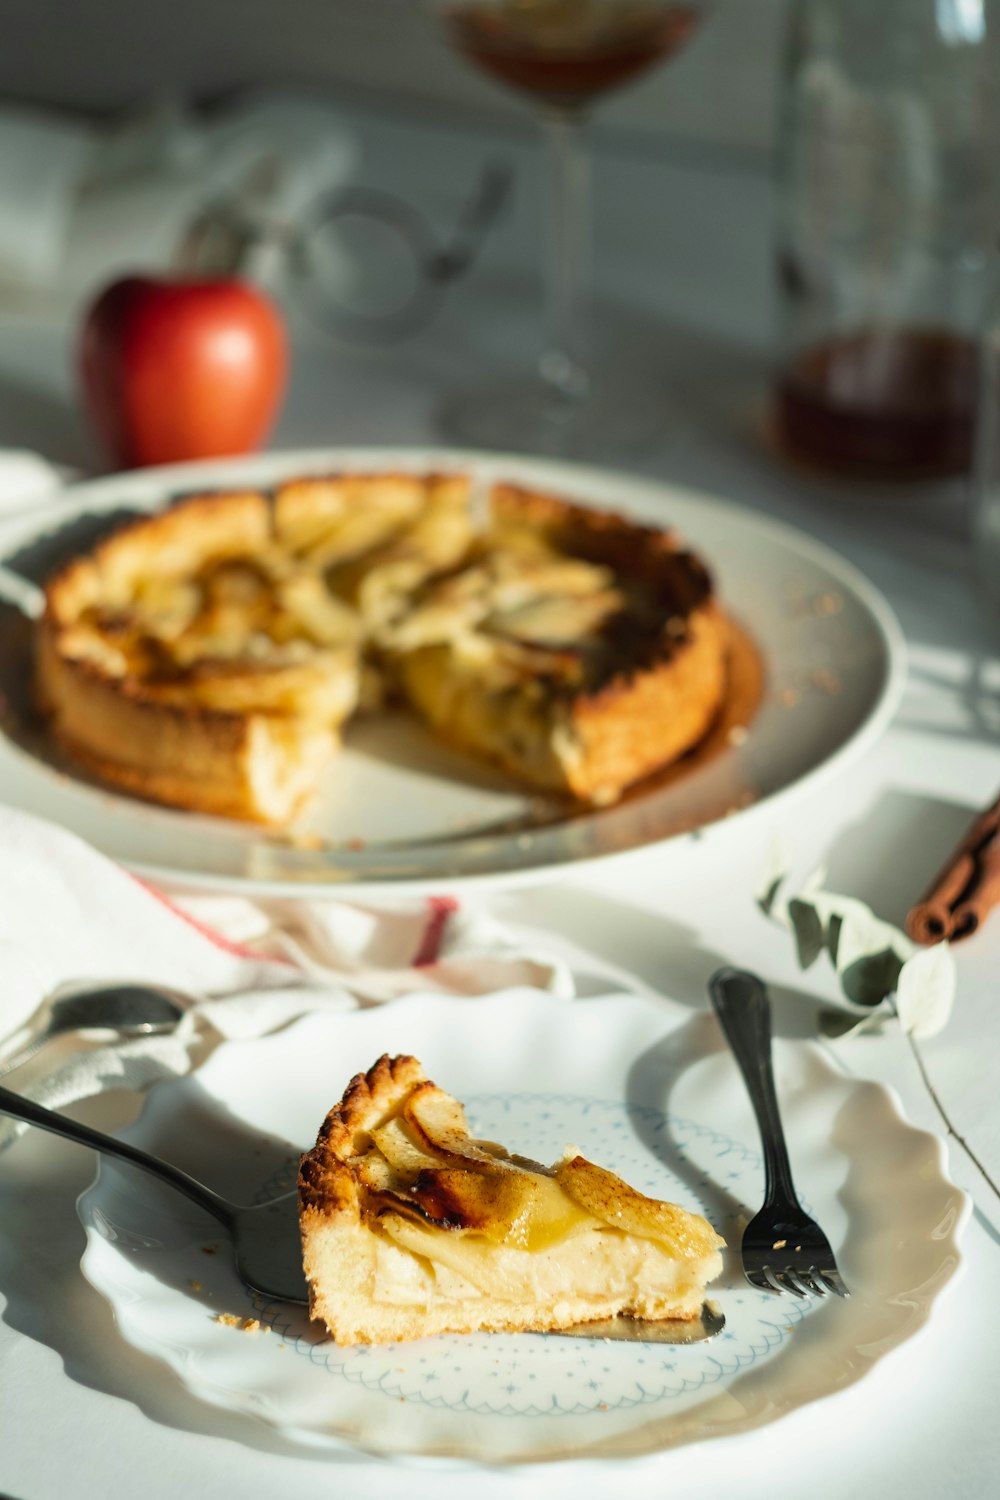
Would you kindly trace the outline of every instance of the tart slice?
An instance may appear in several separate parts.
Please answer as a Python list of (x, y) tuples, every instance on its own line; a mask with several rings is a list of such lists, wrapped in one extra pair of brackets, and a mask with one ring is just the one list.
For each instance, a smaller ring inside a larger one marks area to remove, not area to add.
[(677, 1206), (645, 1197), (608, 1171), (570, 1152), (551, 1169), (470, 1135), (462, 1104), (428, 1080), (415, 1057), (383, 1055), (367, 1073), (357, 1075), (326, 1118), (314, 1148), (302, 1157), (299, 1178), (299, 1212), (311, 1316), (325, 1324), (338, 1344), (383, 1343), (449, 1332), (558, 1330), (613, 1316), (690, 1320), (699, 1315), (706, 1283), (720, 1273), (722, 1240), (706, 1220)]

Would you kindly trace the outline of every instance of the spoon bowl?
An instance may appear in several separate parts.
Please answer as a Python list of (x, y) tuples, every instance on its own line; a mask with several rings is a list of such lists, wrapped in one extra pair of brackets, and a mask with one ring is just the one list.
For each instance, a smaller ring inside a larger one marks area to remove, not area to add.
[(170, 987), (138, 982), (95, 985), (76, 988), (52, 1000), (40, 1031), (11, 1057), (0, 1062), (0, 1077), (4, 1077), (36, 1055), (47, 1043), (58, 1035), (80, 1031), (114, 1031), (122, 1038), (169, 1033), (175, 1029), (192, 1003), (192, 997)]

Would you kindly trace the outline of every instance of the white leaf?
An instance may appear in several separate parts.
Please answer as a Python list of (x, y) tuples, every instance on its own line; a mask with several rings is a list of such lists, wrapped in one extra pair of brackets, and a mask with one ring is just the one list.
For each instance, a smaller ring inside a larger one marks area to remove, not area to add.
[(956, 992), (956, 971), (951, 951), (945, 942), (919, 951), (905, 962), (899, 976), (896, 992), (896, 1004), (903, 1030), (919, 1039), (931, 1037), (942, 1031), (950, 1016)]
[(912, 951), (912, 945), (898, 929), (879, 919), (860, 901), (844, 898), (830, 903), (842, 922), (837, 950), (837, 970), (842, 972), (860, 959), (888, 950), (895, 951), (901, 960), (906, 959)]
[(861, 1009), (853, 1007), (848, 1009), (846, 1005), (836, 1009), (828, 1008), (818, 1013), (818, 1027), (820, 1034), (832, 1040), (855, 1035), (865, 1031), (881, 1031), (886, 1019), (892, 1014), (884, 1005)]

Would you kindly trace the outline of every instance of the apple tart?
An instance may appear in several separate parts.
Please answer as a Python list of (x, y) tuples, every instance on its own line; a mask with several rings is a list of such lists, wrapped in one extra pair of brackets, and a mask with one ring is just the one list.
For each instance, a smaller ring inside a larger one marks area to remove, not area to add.
[(551, 1169), (470, 1134), (462, 1104), (427, 1079), (414, 1057), (383, 1055), (367, 1073), (357, 1075), (323, 1123), (315, 1147), (301, 1159), (298, 1190), (303, 1257), (312, 1317), (323, 1322), (339, 1344), (393, 1342), (448, 1332), (560, 1330), (618, 1315), (692, 1321), (700, 1312), (707, 1283), (720, 1273), (722, 1240), (704, 1217), (638, 1193), (610, 1172), (571, 1152)]
[(348, 474), (290, 480), (270, 492), (249, 490), (189, 495), (157, 515), (133, 521), (50, 578), (35, 652), (40, 703), (69, 754), (111, 784), (171, 805), (282, 826), (313, 793), (351, 717), (391, 700), (422, 718), (437, 734), (538, 789), (602, 804), (691, 748), (708, 731), (726, 692), (727, 627), (705, 566), (671, 533), (510, 485), (496, 485), (480, 518), (465, 475)]

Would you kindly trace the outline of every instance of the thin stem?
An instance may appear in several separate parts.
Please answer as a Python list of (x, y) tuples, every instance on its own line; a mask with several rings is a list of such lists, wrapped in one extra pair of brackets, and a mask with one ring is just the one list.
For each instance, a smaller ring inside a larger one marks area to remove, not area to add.
[[(1000, 1199), (1000, 1188), (964, 1136), (957, 1131), (938, 1093), (931, 1080), (921, 1051), (914, 1036), (906, 1028), (902, 1027), (926, 1089), (949, 1135), (954, 1138), (973, 1164), (995, 1195)], [(899, 1014), (894, 1001), (890, 996), (890, 1005), (899, 1020)]]
[(588, 372), (589, 336), (591, 236), (589, 165), (584, 145), (581, 118), (575, 113), (551, 110), (545, 115), (546, 182), (546, 246), (545, 279), (547, 346), (539, 361), (542, 380), (558, 400), (575, 405), (586, 398), (590, 384)]

